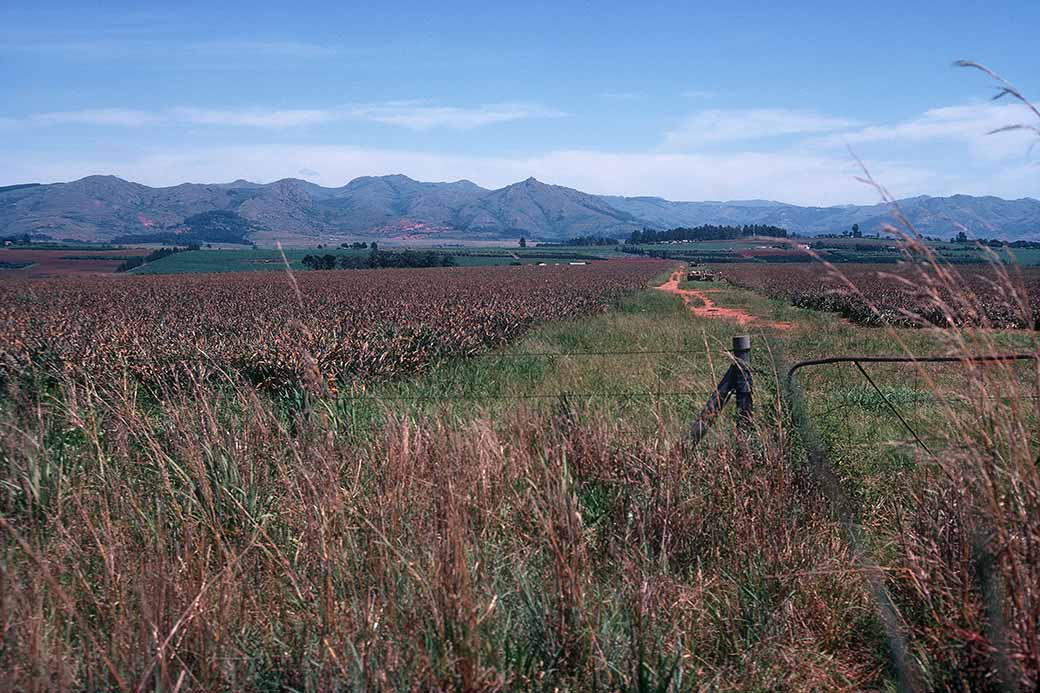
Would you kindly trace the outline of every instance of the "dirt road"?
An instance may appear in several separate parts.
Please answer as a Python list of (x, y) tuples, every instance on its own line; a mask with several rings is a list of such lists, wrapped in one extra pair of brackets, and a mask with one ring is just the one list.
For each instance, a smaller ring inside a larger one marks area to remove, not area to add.
[(699, 317), (729, 320), (742, 325), (754, 324), (758, 326), (769, 327), (783, 330), (790, 329), (793, 325), (789, 323), (769, 320), (752, 314), (740, 308), (730, 308), (718, 306), (708, 295), (718, 290), (699, 290), (678, 288), (684, 274), (684, 270), (675, 270), (666, 282), (655, 289), (680, 296), (691, 312)]

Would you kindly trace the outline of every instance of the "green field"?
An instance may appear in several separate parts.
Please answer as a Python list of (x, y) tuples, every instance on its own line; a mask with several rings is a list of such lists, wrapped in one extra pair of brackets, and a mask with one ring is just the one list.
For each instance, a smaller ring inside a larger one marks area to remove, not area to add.
[[(564, 247), (416, 247), (420, 251), (451, 255), (458, 266), (483, 266), (542, 263), (553, 264), (628, 256), (623, 245), (613, 246)], [(279, 271), (285, 268), (281, 251), (273, 249), (237, 249), (215, 248), (182, 252), (139, 267), (129, 272), (134, 275), (265, 271)], [(796, 244), (761, 239), (640, 245), (636, 247), (644, 253), (697, 263), (730, 262), (768, 262), (791, 261), (790, 257), (773, 257), (770, 252), (787, 250), (789, 255)], [(830, 247), (815, 250), (823, 259), (835, 263), (889, 263), (899, 261), (902, 257), (890, 239), (843, 239), (796, 239), (796, 243), (824, 243)], [(955, 263), (986, 262), (993, 257), (1027, 266), (1040, 266), (1040, 249), (996, 249), (993, 255), (972, 245), (935, 241), (931, 246), (942, 259)], [(364, 256), (368, 249), (312, 248), (293, 248), (283, 250), (292, 271), (306, 271), (301, 259), (307, 255)], [(386, 246), (387, 251), (411, 249), (406, 246)], [(800, 261), (812, 261), (808, 256), (802, 256)]]
[[(301, 260), (308, 255), (363, 256), (369, 253), (369, 249), (296, 248), (282, 251), (267, 249), (204, 249), (180, 252), (134, 269), (129, 275), (261, 271), (284, 271), (286, 259), (292, 270), (306, 271)], [(598, 247), (569, 247), (565, 248), (460, 248), (431, 249), (437, 253), (452, 256), (458, 266), (480, 266), (545, 263), (551, 264), (619, 256), (612, 248)], [(387, 247), (388, 251), (403, 250), (403, 247)], [(432, 250), (428, 248), (417, 248), (425, 253)]]
[[(634, 247), (647, 254), (694, 262), (812, 262), (815, 258), (806, 252), (799, 253), (797, 249), (802, 245), (808, 245), (814, 255), (834, 264), (855, 263), (894, 263), (906, 258), (895, 240), (867, 238), (811, 238), (791, 239), (787, 241), (767, 239), (681, 242), (672, 243), (642, 244)], [(972, 243), (958, 243), (943, 241), (929, 241), (928, 245), (942, 261), (952, 263), (986, 263), (995, 259), (1005, 263), (1014, 263), (1024, 266), (1040, 266), (1040, 249), (1025, 248), (1021, 249), (1001, 248), (992, 249), (980, 248)]]
[[(208, 249), (180, 252), (134, 269), (129, 274), (170, 274), (228, 272), (271, 271), (284, 270), (285, 264), (282, 251), (260, 249), (252, 250)], [(337, 249), (285, 249), (284, 256), (293, 270), (306, 270), (301, 261), (303, 257), (314, 254), (355, 255), (363, 254), (368, 251)]]

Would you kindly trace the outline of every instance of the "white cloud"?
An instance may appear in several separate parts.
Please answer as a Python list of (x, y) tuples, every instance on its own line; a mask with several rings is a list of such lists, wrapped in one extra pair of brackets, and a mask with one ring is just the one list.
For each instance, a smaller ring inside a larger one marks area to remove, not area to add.
[(326, 123), (337, 119), (337, 115), (334, 111), (315, 109), (259, 110), (220, 110), (183, 108), (172, 111), (166, 117), (171, 122), (195, 125), (228, 126), (260, 128), (274, 128), (278, 129)]
[(963, 145), (971, 159), (982, 161), (997, 161), (1019, 159), (1026, 157), (1031, 147), (1040, 141), (1035, 133), (1025, 130), (994, 133), (997, 129), (1016, 124), (1040, 125), (1033, 114), (1019, 104), (984, 103), (943, 107), (928, 110), (916, 117), (892, 125), (874, 125), (820, 138), (811, 144), (825, 147), (849, 145), (858, 151), (865, 151), (870, 145), (918, 147), (909, 156), (926, 155), (931, 152), (946, 154), (952, 153), (947, 143)]
[[(773, 109), (746, 111), (704, 111), (690, 120), (704, 126), (682, 138), (672, 133), (673, 148), (642, 152), (562, 149), (523, 156), (471, 156), (348, 146), (267, 144), (258, 136), (258, 145), (163, 149), (161, 144), (142, 145), (143, 154), (98, 154), (80, 161), (50, 150), (15, 152), (10, 144), (5, 155), (4, 182), (69, 180), (95, 173), (110, 173), (152, 185), (170, 185), (186, 181), (217, 182), (243, 178), (265, 181), (294, 176), (318, 177), (326, 185), (340, 185), (357, 176), (403, 173), (422, 180), (470, 179), (486, 187), (499, 187), (532, 175), (545, 181), (603, 194), (652, 195), (677, 200), (768, 198), (791, 203), (818, 205), (877, 202), (877, 192), (856, 180), (860, 171), (843, 145), (852, 141), (875, 178), (897, 197), (961, 193), (1035, 197), (1040, 166), (998, 159), (978, 149), (1006, 139), (1002, 136), (986, 137), (984, 132), (1022, 119), (1003, 103), (935, 109), (896, 125), (851, 126), (842, 118)], [(559, 113), (536, 105), (506, 104), (462, 108), (401, 101), (311, 110), (232, 110), (178, 109), (153, 113), (119, 109), (46, 114), (51, 122), (139, 125), (153, 122), (232, 127), (291, 128), (335, 121), (372, 121), (418, 130), (441, 128), (465, 129), (526, 117), (553, 117)], [(725, 148), (683, 151), (676, 142), (729, 143)], [(757, 140), (782, 134), (794, 135), (793, 142), (759, 148)], [(1025, 145), (1009, 136), (1007, 148), (1024, 158)], [(873, 146), (888, 141), (912, 145), (908, 149)], [(967, 149), (946, 146), (945, 140), (970, 143)], [(927, 158), (927, 152), (952, 153), (944, 158)]]
[(630, 91), (607, 91), (599, 94), (600, 98), (610, 101), (634, 101), (643, 100), (646, 98), (644, 94), (640, 92)]
[(922, 141), (936, 139), (974, 140), (1007, 125), (1026, 122), (1030, 115), (1027, 109), (1017, 104), (974, 104), (936, 108), (926, 111), (920, 116), (892, 125), (869, 126), (843, 134), (835, 138), (850, 144), (883, 141)]
[(420, 102), (394, 101), (382, 103), (359, 104), (327, 109), (225, 109), (179, 108), (157, 111), (109, 108), (34, 114), (23, 118), (0, 118), (0, 126), (11, 127), (19, 124), (28, 126), (89, 125), (135, 127), (150, 125), (183, 125), (283, 129), (346, 121), (361, 121), (396, 126), (418, 131), (423, 131), (441, 128), (467, 130), (489, 125), (532, 119), (564, 117), (566, 113), (537, 104), (511, 103), (464, 107), (432, 105)]
[[(318, 170), (324, 185), (340, 185), (357, 176), (403, 173), (421, 180), (456, 180), (464, 177), (486, 187), (500, 187), (532, 175), (544, 181), (602, 194), (651, 195), (680, 200), (767, 198), (802, 204), (877, 203), (877, 193), (855, 179), (858, 169), (848, 157), (816, 155), (796, 152), (680, 154), (561, 150), (525, 157), (494, 157), (460, 156), (366, 148), (312, 145), (264, 145), (252, 147), (227, 147), (157, 152), (139, 158), (79, 161), (9, 161), (4, 173), (14, 182), (70, 180), (94, 173), (109, 173), (151, 185), (171, 185), (186, 181), (218, 182), (244, 178), (263, 182), (300, 175), (301, 169)], [(899, 196), (945, 192), (941, 174), (890, 162), (867, 162), (874, 174)]]
[[(61, 125), (65, 124), (84, 125), (94, 125), (128, 127), (140, 127), (157, 123), (160, 119), (157, 115), (146, 111), (127, 109), (88, 109), (82, 110), (44, 113), (36, 114), (30, 117), (29, 121), (36, 124), (47, 125)], [(13, 123), (16, 119), (10, 119)]]
[(854, 120), (813, 113), (781, 109), (760, 109), (730, 110), (713, 109), (697, 112), (686, 118), (680, 126), (665, 134), (665, 147), (671, 149), (687, 149), (710, 145), (763, 139), (788, 135), (818, 134), (855, 127), (860, 124)]
[(540, 118), (553, 118), (566, 116), (563, 112), (535, 104), (511, 103), (480, 106), (471, 108), (427, 105), (410, 102), (390, 102), (392, 103), (360, 105), (348, 108), (342, 112), (343, 117), (385, 124), (395, 125), (415, 130), (427, 130), (437, 128), (446, 128), (464, 130), (499, 123)]
[(145, 33), (95, 38), (75, 39), (56, 41), (46, 38), (36, 41), (14, 41), (0, 42), (0, 53), (19, 53), (64, 55), (80, 59), (101, 59), (134, 58), (140, 59), (161, 58), (165, 60), (194, 57), (217, 58), (259, 58), (266, 57), (308, 60), (333, 58), (344, 55), (356, 55), (369, 52), (337, 46), (293, 41), (235, 41), (170, 42), (164, 38)]
[(709, 99), (714, 98), (715, 94), (714, 92), (708, 90), (690, 89), (681, 92), (682, 96), (689, 99)]
[(191, 52), (220, 56), (263, 55), (281, 57), (308, 58), (327, 58), (334, 57), (343, 53), (342, 49), (334, 46), (302, 42), (284, 41), (222, 41), (220, 42), (201, 42), (190, 46)]

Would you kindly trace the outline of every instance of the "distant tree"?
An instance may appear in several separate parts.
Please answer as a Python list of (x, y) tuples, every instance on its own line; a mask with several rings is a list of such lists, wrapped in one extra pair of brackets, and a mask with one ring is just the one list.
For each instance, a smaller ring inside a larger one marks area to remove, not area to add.
[(380, 251), (376, 250), (363, 257), (356, 255), (343, 255), (338, 258), (337, 266), (341, 269), (409, 268), (432, 267), (448, 267), (456, 265), (453, 256), (432, 251), (418, 252), (409, 250), (397, 251)]
[(856, 238), (861, 238), (862, 236), (858, 223), (854, 223), (852, 226), (852, 236)]
[(525, 238), (521, 237), (519, 241), (519, 247), (523, 248), (527, 248), (527, 243)]
[(679, 227), (665, 231), (661, 231), (645, 228), (641, 231), (633, 231), (627, 242), (630, 245), (648, 244), (687, 241), (729, 240), (758, 236), (767, 237), (787, 237), (788, 233), (786, 229), (774, 226), (761, 224), (754, 225), (728, 226), (704, 225), (692, 228)]
[(608, 246), (620, 244), (618, 239), (606, 237), (588, 235), (590, 236), (577, 236), (558, 243), (539, 243), (539, 246), (597, 246)]
[(959, 243), (967, 243), (968, 239), (964, 231), (960, 231), (956, 236), (955, 241)]

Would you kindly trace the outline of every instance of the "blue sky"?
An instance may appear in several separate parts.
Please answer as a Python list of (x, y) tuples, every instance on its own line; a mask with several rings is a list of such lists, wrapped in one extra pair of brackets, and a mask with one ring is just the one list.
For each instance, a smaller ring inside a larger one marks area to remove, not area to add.
[(994, 85), (981, 73), (950, 67), (955, 58), (978, 59), (1040, 99), (1040, 52), (1034, 48), (1040, 3), (1014, 0), (985, 7), (956, 2), (504, 3), (291, 3), (258, 1), (246, 4), (182, 2), (154, 8), (142, 3), (10, 3), (0, 10), (0, 184), (69, 180), (95, 173), (110, 173), (152, 185), (298, 177), (335, 187), (358, 175), (402, 173), (424, 180), (470, 179), (491, 188), (531, 176), (597, 193), (659, 196), (691, 200), (766, 198), (804, 204), (873, 202), (878, 193), (857, 181), (854, 154), (897, 196), (958, 193), (1040, 197), (1040, 169), (1027, 132), (987, 136), (988, 129), (1031, 120), (1028, 111), (1009, 102), (990, 102)]

